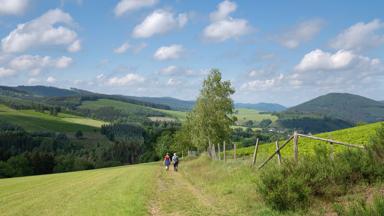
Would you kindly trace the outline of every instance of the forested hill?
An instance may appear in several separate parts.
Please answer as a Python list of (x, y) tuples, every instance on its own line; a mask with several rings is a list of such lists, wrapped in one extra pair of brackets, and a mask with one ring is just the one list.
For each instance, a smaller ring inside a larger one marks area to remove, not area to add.
[(253, 109), (266, 112), (278, 112), (288, 109), (284, 106), (279, 104), (273, 103), (258, 103), (254, 104), (246, 103), (236, 103), (235, 106), (237, 108), (244, 108)]
[(195, 101), (191, 101), (178, 99), (170, 97), (143, 97), (129, 96), (125, 96), (125, 97), (136, 100), (146, 102), (158, 104), (168, 106), (173, 110), (182, 111), (191, 111), (195, 103)]
[(348, 122), (352, 123), (365, 122), (373, 122), (380, 121), (384, 120), (384, 104), (382, 103), (362, 96), (345, 93), (330, 93), (316, 98), (309, 101), (296, 106), (290, 108), (283, 112), (283, 114), (290, 114), (313, 115), (318, 115), (331, 118), (338, 119)]

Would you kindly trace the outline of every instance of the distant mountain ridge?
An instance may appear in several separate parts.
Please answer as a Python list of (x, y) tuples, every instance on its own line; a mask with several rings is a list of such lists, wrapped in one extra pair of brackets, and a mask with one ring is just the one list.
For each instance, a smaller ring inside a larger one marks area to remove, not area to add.
[[(145, 106), (155, 107), (159, 106), (165, 109), (170, 109), (180, 111), (188, 111), (192, 110), (193, 106), (195, 105), (195, 101), (187, 100), (183, 100), (175, 98), (169, 97), (144, 97), (121, 95), (112, 95), (102, 94), (76, 88), (66, 89), (50, 86), (46, 86), (39, 85), (35, 86), (15, 86), (17, 87), (0, 86), (4, 90), (12, 91), (24, 94), (29, 94), (30, 96), (47, 97), (66, 97), (83, 96), (102, 97), (109, 98), (131, 102), (137, 104), (141, 104)], [(265, 112), (278, 112), (282, 111), (287, 108), (279, 104), (271, 103), (258, 103), (254, 104), (248, 103), (235, 103), (235, 108), (247, 108)]]
[(285, 106), (279, 104), (273, 103), (258, 103), (254, 104), (248, 103), (236, 103), (235, 106), (237, 108), (244, 108), (253, 109), (261, 111), (270, 112), (280, 112), (287, 109)]
[(384, 120), (384, 104), (375, 100), (361, 96), (347, 93), (328, 93), (330, 94), (323, 95), (306, 102), (290, 108), (284, 111), (283, 113), (288, 114), (297, 114), (306, 115), (310, 114), (314, 115), (318, 115), (330, 118), (338, 119), (355, 124), (361, 122), (375, 122)]

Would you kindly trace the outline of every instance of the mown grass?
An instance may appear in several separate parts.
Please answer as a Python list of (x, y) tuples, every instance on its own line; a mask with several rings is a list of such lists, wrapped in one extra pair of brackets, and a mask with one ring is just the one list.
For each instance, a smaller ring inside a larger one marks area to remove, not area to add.
[(78, 130), (87, 131), (93, 131), (100, 127), (104, 122), (73, 115), (61, 113), (58, 114), (58, 116), (53, 116), (46, 113), (37, 112), (32, 110), (17, 110), (9, 108), (4, 105), (0, 105), (0, 121), (5, 122), (22, 127), (23, 128), (28, 131), (43, 131), (66, 132), (74, 132)]
[(152, 164), (139, 164), (141, 165), (128, 166), (66, 173), (36, 176), (5, 179), (0, 179), (0, 215), (6, 215), (148, 215), (148, 207), (154, 187), (156, 171), (159, 167)]
[(274, 116), (270, 114), (262, 114), (258, 111), (253, 109), (240, 108), (234, 110), (238, 113), (235, 115), (240, 123), (243, 123), (250, 120), (259, 122), (263, 120), (264, 119), (269, 119), (273, 121), (273, 122), (277, 120), (278, 119), (277, 116)]
[[(319, 134), (315, 135), (319, 137), (332, 139), (348, 143), (360, 145), (365, 145), (369, 143), (371, 137), (376, 133), (376, 129), (382, 124), (379, 122), (377, 123), (369, 124), (361, 126)], [(302, 154), (313, 154), (316, 145), (325, 145), (328, 149), (331, 148), (330, 145), (322, 141), (318, 141), (300, 137), (299, 140), (299, 156)], [(265, 159), (276, 150), (275, 143), (260, 143), (258, 151), (257, 160), (257, 164), (261, 163)], [(239, 157), (246, 156), (251, 156), (254, 151), (254, 146), (249, 146), (251, 147), (238, 148), (236, 152)], [(281, 152), (283, 159), (288, 158), (293, 156), (293, 142), (291, 141)], [(336, 153), (344, 150), (348, 148), (344, 146), (334, 145), (334, 150)], [(233, 150), (231, 150), (226, 153), (231, 156), (233, 155)], [(280, 145), (286, 140), (279, 141)]]

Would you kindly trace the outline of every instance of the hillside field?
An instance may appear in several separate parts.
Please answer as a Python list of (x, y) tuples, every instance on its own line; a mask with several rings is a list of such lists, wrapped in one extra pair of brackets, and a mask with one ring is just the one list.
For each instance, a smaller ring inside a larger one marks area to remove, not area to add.
[(63, 113), (59, 113), (58, 116), (53, 116), (46, 113), (37, 112), (32, 110), (16, 110), (0, 104), (0, 121), (10, 123), (14, 125), (18, 125), (28, 131), (42, 131), (65, 132), (74, 132), (78, 130), (81, 130), (85, 132), (89, 132), (93, 131), (98, 128), (100, 128), (102, 124), (105, 124), (105, 122), (82, 117)]
[(235, 109), (236, 114), (235, 115), (240, 123), (243, 123), (250, 120), (258, 122), (262, 121), (264, 119), (271, 119), (272, 121), (273, 122), (277, 120), (277, 117), (270, 114), (263, 114), (256, 110), (252, 109), (242, 108), (238, 108), (240, 109)]
[[(66, 173), (4, 179), (0, 179), (0, 212), (4, 215), (157, 215), (304, 215), (334, 212), (328, 200), (315, 199), (309, 212), (277, 212), (264, 205), (263, 200), (256, 190), (260, 173), (250, 167), (250, 160), (244, 160), (240, 157), (237, 161), (229, 159), (226, 164), (222, 161), (212, 161), (203, 155), (196, 159), (182, 160), (180, 166), (180, 172), (165, 171), (161, 163), (151, 163)], [(369, 136), (373, 134), (380, 123), (357, 127), (318, 135), (324, 137), (330, 136), (334, 139), (350, 142), (354, 141), (366, 145), (369, 141)], [(378, 184), (370, 188), (359, 186), (355, 188), (350, 188), (351, 194), (347, 194), (338, 198), (337, 202), (344, 203), (353, 198), (364, 196), (366, 190), (382, 190), (383, 186)], [(307, 153), (317, 143), (310, 143), (304, 140), (299, 143), (299, 151)], [(253, 151), (252, 147), (237, 150), (243, 154), (247, 154)], [(269, 153), (274, 150), (264, 145), (260, 150)], [(291, 153), (289, 149), (287, 152), (283, 152), (283, 157)], [(229, 158), (231, 152), (227, 152)]]
[[(361, 126), (324, 133), (314, 135), (319, 137), (331, 139), (348, 143), (360, 145), (365, 145), (369, 143), (371, 137), (376, 133), (376, 129), (384, 122), (379, 122)], [(320, 145), (326, 146), (329, 150), (330, 145), (322, 141), (318, 141), (300, 137), (298, 147), (299, 145), (299, 158), (301, 154), (313, 154), (314, 152), (315, 146)], [(275, 142), (271, 143), (260, 143), (258, 151), (257, 160), (257, 164), (259, 164), (276, 150)], [(236, 152), (239, 157), (243, 157), (251, 156), (254, 151), (254, 146), (249, 146), (251, 147), (238, 148)], [(283, 159), (288, 157), (292, 157), (293, 153), (293, 142), (291, 141), (286, 147), (282, 149), (281, 153)], [(348, 147), (338, 145), (334, 145), (334, 151), (337, 152), (342, 151), (348, 149)], [(227, 155), (232, 156), (234, 152), (231, 150), (227, 151)], [(285, 140), (280, 140), (279, 143), (282, 145)]]

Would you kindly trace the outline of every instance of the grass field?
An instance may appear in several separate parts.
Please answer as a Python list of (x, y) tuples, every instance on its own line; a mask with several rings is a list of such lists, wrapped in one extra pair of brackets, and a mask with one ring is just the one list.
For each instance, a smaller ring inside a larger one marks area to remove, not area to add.
[[(371, 137), (376, 133), (376, 129), (383, 123), (379, 122), (379, 123), (375, 123), (336, 131), (318, 134), (314, 136), (316, 136), (335, 140), (353, 144), (361, 145), (365, 145), (369, 143)], [(313, 154), (316, 145), (323, 145), (330, 149), (330, 145), (324, 142), (320, 141), (313, 140), (306, 138), (299, 138), (299, 154)], [(276, 150), (275, 143), (259, 143), (261, 144), (258, 151), (258, 156), (257, 164), (261, 163), (261, 162)], [(237, 149), (236, 153), (239, 157), (252, 155), (254, 151), (254, 145), (249, 147), (241, 148)], [(293, 142), (291, 141), (281, 152), (283, 159), (288, 157), (292, 157), (293, 153)], [(349, 148), (344, 146), (334, 145), (334, 151), (338, 152)], [(231, 150), (226, 153), (229, 155), (233, 155), (233, 151)], [(281, 144), (286, 140), (281, 140), (280, 143)]]
[(61, 113), (57, 116), (53, 116), (46, 113), (37, 112), (32, 110), (15, 110), (0, 104), (0, 121), (7, 122), (22, 127), (28, 131), (43, 131), (66, 132), (73, 132), (79, 130), (81, 130), (85, 132), (94, 130), (98, 128), (103, 124), (105, 124), (105, 122), (100, 121), (67, 114)]
[(6, 215), (147, 215), (151, 196), (154, 189), (156, 170), (159, 167), (152, 164), (143, 164), (139, 165), (119, 167), (67, 173), (25, 177), (6, 179), (0, 179), (0, 215)]
[(263, 120), (264, 119), (271, 119), (273, 122), (277, 120), (277, 117), (270, 114), (262, 114), (258, 111), (253, 109), (239, 108), (240, 109), (235, 109), (235, 113), (236, 112), (238, 113), (234, 115), (237, 117), (239, 122), (242, 123), (247, 121), (250, 120), (259, 122)]
[(170, 110), (156, 109), (154, 108), (152, 109), (157, 111), (162, 112), (179, 120), (180, 121), (185, 121), (186, 117), (186, 115), (187, 113), (182, 111)]

